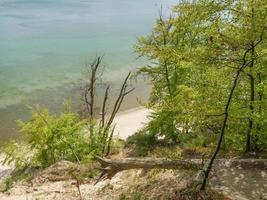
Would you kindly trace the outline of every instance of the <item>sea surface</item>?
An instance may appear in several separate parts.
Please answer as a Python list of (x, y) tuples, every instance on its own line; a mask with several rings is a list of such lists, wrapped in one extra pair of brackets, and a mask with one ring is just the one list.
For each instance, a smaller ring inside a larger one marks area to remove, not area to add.
[(71, 98), (78, 93), (76, 89), (80, 80), (84, 78), (86, 67), (96, 55), (104, 55), (105, 73), (105, 79), (110, 82), (115, 82), (125, 75), (129, 70), (133, 70), (142, 65), (145, 60), (137, 60), (133, 48), (138, 36), (150, 33), (161, 8), (164, 14), (169, 13), (171, 6), (177, 1), (173, 0), (0, 0), (0, 138), (3, 142), (8, 139), (17, 137), (16, 119), (27, 119), (30, 115), (25, 105), (34, 104), (44, 104), (55, 110), (62, 104), (63, 98)]

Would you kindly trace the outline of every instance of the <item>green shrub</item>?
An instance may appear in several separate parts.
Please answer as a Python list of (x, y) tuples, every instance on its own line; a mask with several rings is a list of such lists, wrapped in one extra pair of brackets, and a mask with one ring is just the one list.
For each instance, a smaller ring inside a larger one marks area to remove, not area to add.
[(134, 193), (134, 200), (140, 200), (145, 199), (141, 197), (143, 196), (142, 193), (137, 191), (137, 192)]
[(125, 193), (120, 194), (119, 200), (131, 200), (129, 199), (138, 200), (144, 200), (147, 198), (143, 197), (143, 196), (141, 192), (135, 191), (137, 192), (131, 193), (130, 192), (127, 196)]
[(148, 132), (144, 129), (142, 130), (137, 132), (133, 135), (128, 137), (127, 140), (127, 144), (135, 144), (139, 146), (148, 146), (146, 147), (152, 146), (156, 144), (156, 139), (155, 135)]
[[(92, 121), (90, 123), (84, 120), (81, 120), (78, 114), (71, 112), (70, 108), (67, 104), (62, 112), (59, 116), (49, 113), (47, 109), (37, 107), (32, 110), (32, 118), (27, 122), (19, 121), (20, 131), (22, 135), (22, 139), (20, 143), (12, 142), (5, 148), (6, 158), (5, 162), (13, 162), (17, 168), (22, 168), (26, 166), (36, 166), (44, 168), (54, 163), (59, 160), (63, 159), (76, 162), (84, 162), (90, 160), (95, 155), (101, 155), (104, 143), (102, 138), (101, 131), (97, 125), (97, 123)], [(86, 127), (93, 128), (95, 134), (90, 135)]]
[(127, 198), (126, 194), (122, 193), (119, 198), (119, 200), (128, 200), (130, 198)]
[(151, 116), (151, 120), (148, 124), (147, 128), (149, 132), (154, 134), (165, 139), (165, 141), (168, 141), (168, 143), (176, 143), (178, 142), (178, 138), (179, 132), (174, 125), (175, 117), (177, 116), (172, 112), (174, 111), (156, 111), (158, 112), (154, 112)]
[(145, 130), (147, 129), (144, 129), (127, 138), (126, 145), (130, 146), (134, 146), (135, 148), (135, 152), (136, 152), (138, 156), (146, 156), (149, 150), (150, 149), (154, 146), (155, 146), (157, 141), (155, 135), (150, 133)]

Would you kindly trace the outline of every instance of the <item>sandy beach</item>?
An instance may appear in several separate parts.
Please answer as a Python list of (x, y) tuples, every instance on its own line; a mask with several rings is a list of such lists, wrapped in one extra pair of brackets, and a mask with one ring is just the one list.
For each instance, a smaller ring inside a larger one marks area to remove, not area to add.
[(114, 124), (116, 124), (114, 136), (121, 139), (125, 139), (129, 136), (133, 134), (137, 131), (141, 129), (144, 125), (144, 124), (148, 123), (149, 120), (148, 117), (150, 113), (151, 112), (147, 109), (142, 107), (139, 107), (121, 112), (116, 116), (114, 120)]

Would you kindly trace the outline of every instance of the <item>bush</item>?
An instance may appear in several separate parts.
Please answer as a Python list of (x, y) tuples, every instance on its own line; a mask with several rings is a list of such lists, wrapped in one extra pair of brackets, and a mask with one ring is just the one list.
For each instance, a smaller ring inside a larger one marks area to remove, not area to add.
[(142, 129), (144, 130), (141, 130), (133, 135), (128, 137), (126, 143), (126, 145), (134, 146), (136, 152), (138, 156), (146, 156), (148, 152), (151, 148), (157, 144), (157, 139), (155, 135), (150, 133), (151, 132), (146, 131), (146, 128)]
[(32, 110), (32, 118), (27, 122), (19, 121), (20, 131), (22, 135), (22, 139), (20, 143), (12, 142), (6, 146), (5, 150), (6, 156), (5, 162), (14, 162), (17, 168), (22, 168), (26, 166), (40, 167), (44, 168), (54, 163), (59, 160), (64, 159), (76, 162), (84, 162), (90, 160), (93, 156), (102, 152), (104, 142), (100, 139), (102, 139), (101, 135), (97, 134), (90, 135), (86, 128), (89, 126), (94, 129), (95, 132), (99, 133), (99, 129), (95, 122), (88, 122), (84, 120), (81, 120), (78, 114), (71, 112), (70, 108), (67, 104), (62, 112), (59, 116), (49, 113), (47, 109), (37, 107)]

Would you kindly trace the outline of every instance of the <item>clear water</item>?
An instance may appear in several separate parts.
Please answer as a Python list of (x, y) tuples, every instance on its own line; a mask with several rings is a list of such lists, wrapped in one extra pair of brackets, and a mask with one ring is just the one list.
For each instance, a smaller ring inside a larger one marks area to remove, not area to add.
[[(169, 10), (169, 8), (177, 1), (173, 0), (0, 0), (0, 121), (0, 125), (6, 129), (0, 128), (0, 136), (9, 132), (4, 121), (12, 120), (20, 117), (18, 107), (23, 102), (31, 101), (35, 94), (48, 94), (51, 89), (54, 93), (56, 88), (77, 82), (81, 77), (85, 66), (96, 54), (105, 55), (106, 70), (110, 76), (107, 77), (111, 80), (123, 75), (127, 71), (134, 68), (140, 64), (137, 60), (132, 47), (136, 41), (136, 37), (150, 32), (161, 7), (166, 14)], [(7, 114), (13, 116), (8, 118)]]

